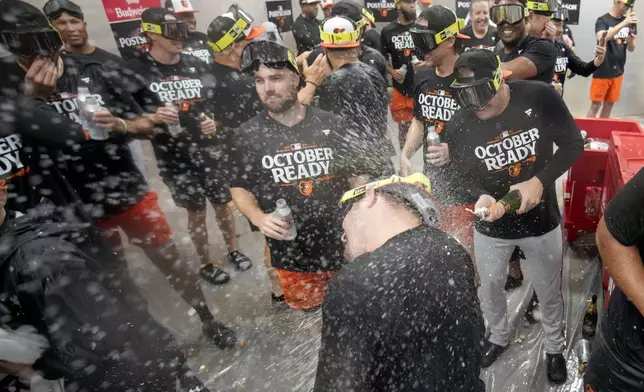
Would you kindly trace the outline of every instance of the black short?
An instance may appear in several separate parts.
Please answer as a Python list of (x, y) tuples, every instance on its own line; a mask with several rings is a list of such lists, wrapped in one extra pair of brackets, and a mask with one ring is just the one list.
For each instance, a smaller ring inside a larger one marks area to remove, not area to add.
[(224, 205), (230, 202), (232, 198), (229, 190), (228, 177), (227, 171), (214, 169), (209, 173), (204, 173), (199, 170), (187, 170), (181, 171), (176, 169), (168, 170), (161, 170), (161, 176), (164, 182), (168, 187), (176, 205), (189, 211), (194, 212), (205, 210), (208, 201), (214, 205)]

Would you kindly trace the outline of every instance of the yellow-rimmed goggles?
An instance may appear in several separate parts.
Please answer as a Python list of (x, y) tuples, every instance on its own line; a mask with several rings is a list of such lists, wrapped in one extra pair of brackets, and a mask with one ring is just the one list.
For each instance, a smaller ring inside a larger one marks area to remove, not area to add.
[[(320, 26), (320, 30), (321, 46), (328, 47), (352, 47), (360, 45), (360, 39), (362, 32), (361, 27), (367, 25), (363, 18), (357, 23), (350, 19), (344, 16), (334, 16), (324, 21)], [(334, 31), (325, 31), (325, 29), (333, 28), (333, 24), (339, 25), (332, 30)], [(349, 25), (351, 30), (348, 29)]]
[(419, 25), (409, 30), (411, 34), (415, 47), (416, 53), (421, 56), (425, 53), (427, 53), (435, 49), (443, 42), (458, 35), (461, 30), (465, 28), (465, 21), (462, 19), (457, 19), (454, 23), (441, 31), (435, 33), (423, 26)]
[(526, 18), (529, 14), (529, 10), (522, 5), (518, 4), (508, 4), (504, 5), (497, 5), (490, 8), (490, 19), (494, 24), (500, 25), (504, 23), (513, 24), (520, 22)]
[(256, 40), (247, 45), (243, 52), (240, 65), (241, 70), (245, 72), (255, 72), (261, 63), (275, 68), (291, 67), (295, 72), (299, 73), (295, 57), (287, 48), (276, 42), (265, 40)]
[(362, 8), (362, 14), (364, 18), (366, 18), (367, 21), (372, 24), (375, 24), (375, 16), (365, 8)]
[(244, 18), (239, 18), (235, 23), (231, 29), (221, 38), (216, 42), (208, 41), (208, 45), (216, 52), (221, 52), (235, 42), (241, 40), (239, 39), (247, 37), (245, 31), (250, 28), (252, 22), (247, 20)]
[(141, 31), (160, 35), (166, 38), (173, 40), (182, 41), (188, 39), (188, 28), (186, 22), (171, 20), (173, 21), (166, 21), (159, 24), (144, 22), (141, 23)]
[(548, 13), (546, 12), (555, 12), (559, 9), (559, 5), (558, 0), (548, 0), (544, 1), (527, 1), (526, 8), (531, 11)]
[(617, 0), (620, 2), (630, 7), (633, 7), (635, 2), (635, 0)]
[(568, 9), (562, 7), (552, 14), (552, 19), (555, 20), (565, 21), (569, 20), (569, 13)]
[(475, 76), (467, 77), (457, 76), (456, 80), (450, 85), (456, 93), (456, 97), (461, 107), (475, 111), (483, 109), (497, 93), (502, 83), (504, 72), (502, 68), (500, 57), (496, 56), (498, 66), (492, 78), (485, 78), (477, 80)]
[(386, 193), (402, 200), (421, 215), (425, 224), (436, 227), (440, 224), (440, 213), (431, 195), (431, 183), (429, 179), (421, 173), (416, 173), (406, 177), (394, 176), (389, 178), (376, 181), (369, 183), (345, 192), (340, 201), (340, 206), (344, 208), (343, 217), (350, 211), (354, 202), (358, 200), (367, 193), (367, 189), (372, 189)]
[(28, 31), (21, 32), (11, 31), (0, 31), (0, 46), (4, 47), (6, 50), (15, 55), (25, 57), (37, 57), (39, 56), (53, 58), (57, 58), (63, 45), (63, 42), (59, 33), (51, 24), (49, 27), (39, 28)]

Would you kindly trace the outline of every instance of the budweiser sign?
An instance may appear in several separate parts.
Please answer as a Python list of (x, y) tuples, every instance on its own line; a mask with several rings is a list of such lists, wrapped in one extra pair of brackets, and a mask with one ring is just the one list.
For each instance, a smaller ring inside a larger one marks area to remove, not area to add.
[(112, 23), (115, 22), (122, 22), (132, 20), (140, 19), (141, 15), (147, 8), (154, 7), (160, 7), (161, 0), (103, 0), (103, 3), (108, 20)]

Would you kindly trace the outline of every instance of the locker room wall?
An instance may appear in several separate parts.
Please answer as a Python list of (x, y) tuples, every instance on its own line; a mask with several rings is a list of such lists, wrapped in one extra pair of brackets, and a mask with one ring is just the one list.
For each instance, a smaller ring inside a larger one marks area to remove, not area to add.
[[(635, 52), (628, 54), (624, 84), (620, 102), (615, 107), (612, 114), (616, 117), (644, 115), (644, 73), (636, 71), (644, 67), (644, 40), (640, 37), (637, 41), (638, 47)], [(608, 12), (614, 0), (587, 0), (582, 2), (581, 7), (580, 23), (576, 26), (571, 26), (577, 45), (577, 53), (583, 60), (591, 60), (593, 56), (592, 52), (595, 46), (594, 31), (594, 26), (596, 18)], [(90, 38), (97, 45), (107, 50), (117, 53), (116, 45), (102, 5), (101, 0), (75, 0), (83, 9), (86, 16)], [(589, 98), (590, 78), (576, 77), (566, 83), (565, 99), (573, 113), (578, 116), (585, 115), (590, 103)], [(195, 8), (200, 11), (197, 15), (198, 29), (205, 32), (209, 23), (218, 15), (226, 11), (233, 0), (191, 0)], [(235, 0), (241, 7), (248, 12), (260, 23), (267, 20), (265, 0)], [(294, 20), (300, 13), (299, 0), (292, 0)], [(453, 8), (456, 0), (436, 0), (435, 3)], [(285, 33), (284, 38), (286, 43), (289, 47), (294, 48), (294, 41), (291, 33)], [(46, 0), (27, 0), (40, 8)], [(379, 23), (377, 28), (381, 29), (384, 24)]]

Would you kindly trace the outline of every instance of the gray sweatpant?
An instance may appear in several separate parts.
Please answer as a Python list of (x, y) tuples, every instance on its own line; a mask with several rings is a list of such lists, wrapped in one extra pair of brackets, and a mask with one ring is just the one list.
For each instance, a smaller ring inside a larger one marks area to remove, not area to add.
[(563, 322), (564, 313), (561, 289), (562, 283), (562, 236), (560, 226), (542, 236), (512, 240), (493, 238), (475, 231), (474, 236), (475, 259), (481, 282), (481, 304), (484, 316), (488, 322), (491, 334), (490, 342), (505, 347), (510, 341), (510, 332), (507, 317), (507, 300), (504, 288), (507, 278), (508, 262), (516, 245), (524, 251), (526, 259), (522, 264), (524, 273), (533, 284), (540, 302), (542, 317), (541, 323), (545, 336), (545, 348), (547, 353), (553, 354), (563, 352), (564, 345)]

